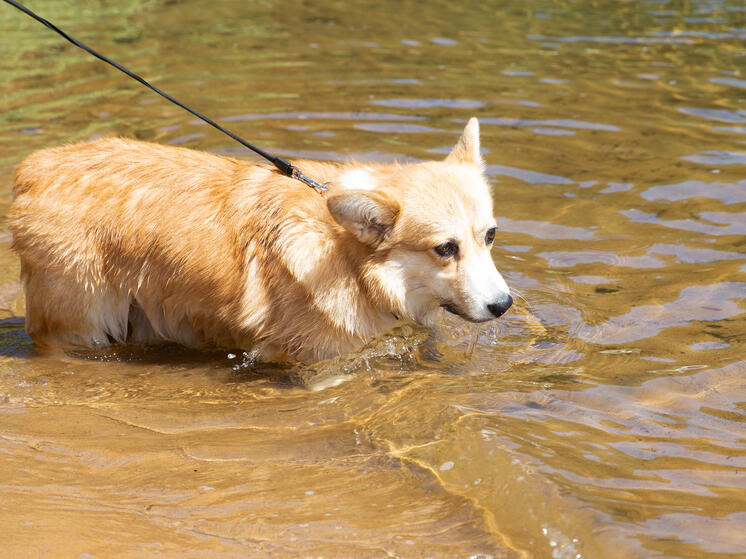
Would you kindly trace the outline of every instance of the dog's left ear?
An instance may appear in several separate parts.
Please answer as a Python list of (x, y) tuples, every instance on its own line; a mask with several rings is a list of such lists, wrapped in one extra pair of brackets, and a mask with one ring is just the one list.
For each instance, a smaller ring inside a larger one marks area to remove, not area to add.
[(462, 135), (446, 159), (447, 162), (460, 163), (468, 163), (483, 167), (483, 163), (480, 152), (479, 124), (477, 118), (473, 117), (468, 121)]
[(327, 206), (334, 219), (347, 230), (355, 235), (362, 243), (374, 247), (378, 246), (389, 234), (395, 223), (400, 211), (400, 206), (398, 202), (378, 192), (359, 190), (348, 190), (330, 195), (327, 199)]

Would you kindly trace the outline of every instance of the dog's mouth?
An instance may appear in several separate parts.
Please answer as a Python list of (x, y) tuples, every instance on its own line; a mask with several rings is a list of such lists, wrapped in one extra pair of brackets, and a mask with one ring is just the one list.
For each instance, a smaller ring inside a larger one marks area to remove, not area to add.
[(465, 318), (459, 310), (451, 303), (444, 303), (440, 306), (443, 308), (447, 311), (451, 313), (460, 317)]
[(447, 302), (442, 304), (441, 303), (441, 307), (450, 313), (455, 315), (467, 321), (477, 323), (481, 322), (485, 322), (491, 320), (490, 318), (476, 319), (467, 315), (461, 311), (452, 303)]

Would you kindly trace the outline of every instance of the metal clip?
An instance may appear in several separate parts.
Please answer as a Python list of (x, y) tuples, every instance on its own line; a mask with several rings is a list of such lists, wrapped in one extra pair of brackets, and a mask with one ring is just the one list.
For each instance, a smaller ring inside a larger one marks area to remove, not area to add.
[(321, 184), (306, 176), (296, 167), (292, 165), (292, 172), (291, 177), (295, 179), (299, 180), (312, 188), (316, 190), (320, 193), (327, 192), (329, 183)]

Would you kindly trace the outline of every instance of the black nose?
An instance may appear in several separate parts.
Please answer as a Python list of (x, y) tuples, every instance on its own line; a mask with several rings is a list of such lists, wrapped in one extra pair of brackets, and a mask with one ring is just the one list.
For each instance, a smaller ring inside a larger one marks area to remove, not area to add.
[(499, 317), (505, 313), (511, 306), (513, 302), (512, 296), (508, 295), (506, 299), (500, 302), (494, 303), (487, 305), (488, 311), (496, 317)]

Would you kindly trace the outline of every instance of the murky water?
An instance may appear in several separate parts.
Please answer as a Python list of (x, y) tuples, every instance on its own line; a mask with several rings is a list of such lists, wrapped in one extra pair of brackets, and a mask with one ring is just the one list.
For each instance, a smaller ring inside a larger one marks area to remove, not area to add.
[[(17, 263), (3, 225), (0, 234), (0, 530), (6, 557), (390, 557), (687, 558), (742, 557), (746, 548), (746, 7), (741, 0), (577, 1), (302, 3), (218, 1), (144, 2), (37, 2), (30, 6), (249, 139), (286, 156), (339, 160), (412, 160), (443, 157), (470, 115), (479, 116), (501, 230), (493, 258), (522, 299), (504, 318), (481, 330), (474, 346), (471, 326), (446, 317), (433, 333), (403, 326), (356, 355), (305, 367), (253, 366), (239, 354), (124, 348), (106, 354), (44, 355), (24, 336)], [(36, 149), (96, 136), (117, 134), (247, 157), (243, 148), (75, 49), (6, 5), (0, 5), (0, 100), (0, 216), (6, 214), (14, 164)]]

